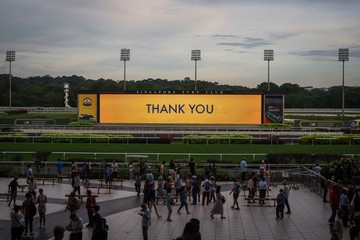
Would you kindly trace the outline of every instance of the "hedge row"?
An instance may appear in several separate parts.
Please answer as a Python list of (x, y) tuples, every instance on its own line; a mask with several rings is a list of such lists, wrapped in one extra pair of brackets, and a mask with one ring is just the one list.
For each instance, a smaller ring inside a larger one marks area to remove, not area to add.
[(311, 135), (306, 135), (300, 138), (299, 141), (300, 144), (309, 145), (314, 145), (312, 144), (321, 145), (331, 145), (329, 144), (336, 145), (343, 145), (356, 144), (360, 144), (360, 136), (355, 135), (351, 136), (352, 135), (340, 136), (336, 136), (320, 134), (309, 134)]
[(229, 140), (231, 144), (250, 144), (251, 140), (253, 137), (249, 135), (245, 134), (227, 134), (223, 135), (190, 135), (184, 136), (184, 143), (189, 144), (229, 144)]

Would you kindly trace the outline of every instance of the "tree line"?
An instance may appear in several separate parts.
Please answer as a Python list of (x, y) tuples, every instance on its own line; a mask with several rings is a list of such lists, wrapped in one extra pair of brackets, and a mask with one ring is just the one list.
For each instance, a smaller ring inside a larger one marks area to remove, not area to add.
[[(124, 87), (123, 81), (118, 82), (110, 79), (102, 79), (94, 80), (75, 75), (71, 76), (52, 77), (48, 75), (43, 76), (36, 76), (24, 78), (13, 76), (11, 85), (12, 91), (12, 107), (35, 107), (39, 106), (46, 107), (64, 107), (64, 83), (69, 83), (70, 87), (69, 94), (69, 102), (70, 106), (77, 107), (77, 94), (81, 91), (123, 91)], [(342, 108), (342, 86), (334, 86), (326, 89), (322, 88), (306, 88), (293, 83), (285, 83), (280, 85), (270, 82), (270, 93), (279, 93), (285, 95), (285, 108)], [(194, 81), (187, 77), (180, 80), (154, 79), (150, 78), (142, 80), (134, 80), (126, 81), (126, 91), (144, 90), (161, 91), (189, 91), (194, 90)], [(254, 92), (267, 92), (268, 82), (263, 82), (257, 85), (256, 88), (250, 88), (238, 85), (232, 85), (220, 84), (217, 82), (210, 82), (202, 80), (197, 80), (197, 89), (201, 91), (227, 91), (247, 93)], [(360, 87), (345, 87), (345, 108), (360, 108)], [(9, 74), (0, 74), (0, 106), (9, 106)]]

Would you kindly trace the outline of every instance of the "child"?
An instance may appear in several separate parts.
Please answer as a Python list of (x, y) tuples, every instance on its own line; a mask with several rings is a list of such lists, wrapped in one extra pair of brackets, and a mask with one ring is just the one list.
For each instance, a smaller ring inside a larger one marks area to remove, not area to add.
[(283, 189), (280, 189), (276, 199), (277, 203), (276, 212), (276, 219), (283, 219), (284, 215), (285, 198), (285, 195), (283, 193)]
[(182, 207), (186, 206), (185, 207), (187, 214), (191, 214), (190, 213), (188, 210), (187, 200), (187, 196), (186, 191), (184, 186), (183, 185), (180, 189), (180, 201), (181, 205), (178, 210), (177, 212), (180, 213), (180, 211), (182, 208)]
[(151, 224), (151, 213), (145, 203), (141, 204), (141, 209), (139, 213), (138, 213), (141, 217), (142, 215), (142, 227), (143, 239), (148, 239), (148, 226), (152, 225)]
[(334, 224), (332, 232), (333, 234), (336, 233), (338, 237), (339, 240), (342, 240), (343, 234), (343, 228), (342, 224), (343, 212), (342, 210), (338, 210), (337, 214), (337, 218)]
[(167, 196), (167, 202), (168, 214), (167, 221), (171, 222), (172, 221), (171, 217), (172, 211), (172, 209), (175, 204), (173, 197), (171, 193), (168, 193)]
[(233, 192), (233, 205), (231, 207), (233, 210), (236, 204), (236, 210), (239, 210), (238, 198), (240, 193), (240, 185), (236, 178), (234, 178), (234, 184), (233, 188), (230, 192), (229, 194), (230, 196)]

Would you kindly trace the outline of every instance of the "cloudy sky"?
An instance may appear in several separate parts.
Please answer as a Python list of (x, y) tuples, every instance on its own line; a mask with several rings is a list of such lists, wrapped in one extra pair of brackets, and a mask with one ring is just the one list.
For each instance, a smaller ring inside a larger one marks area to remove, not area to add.
[(268, 65), (264, 58), (264, 49), (273, 49), (275, 61), (270, 63), (270, 80), (278, 85), (289, 82), (305, 86), (323, 87), (342, 85), (342, 63), (338, 61), (338, 48), (350, 48), (350, 61), (345, 63), (345, 86), (360, 86), (360, 0), (185, 0), (1, 0), (0, 15), (0, 73), (8, 73), (9, 67), (5, 60), (6, 50), (16, 50), (16, 62), (12, 64), (13, 75), (23, 77), (48, 75), (55, 76), (79, 75), (92, 79), (103, 78), (117, 80), (123, 80), (124, 63), (120, 61), (120, 49), (127, 48), (131, 51), (130, 61), (126, 63), (127, 80), (140, 80), (148, 78), (159, 78), (171, 80), (183, 79), (186, 77), (195, 78), (195, 62), (190, 60), (192, 49), (200, 49), (202, 59), (197, 63), (198, 69), (197, 73), (198, 79), (227, 84), (254, 87), (260, 83), (267, 81)]

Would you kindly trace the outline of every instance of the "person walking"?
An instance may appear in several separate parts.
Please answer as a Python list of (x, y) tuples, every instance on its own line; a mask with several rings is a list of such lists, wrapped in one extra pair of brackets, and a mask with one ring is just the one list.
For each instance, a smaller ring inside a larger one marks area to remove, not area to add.
[(100, 207), (99, 205), (95, 205), (94, 208), (94, 213), (93, 222), (94, 222), (93, 226), (93, 230), (91, 240), (105, 240), (108, 238), (108, 234), (107, 229), (108, 231), (108, 226), (106, 223), (106, 221), (104, 217), (103, 219), (99, 213)]
[(11, 240), (21, 240), (23, 231), (25, 227), (23, 226), (22, 221), (21, 221), (23, 217), (21, 213), (20, 212), (21, 207), (17, 205), (14, 205), (13, 210), (10, 214), (11, 222)]
[(79, 172), (75, 172), (75, 174), (73, 180), (73, 192), (76, 193), (77, 191), (78, 195), (82, 194), (80, 192), (80, 179)]
[(216, 186), (217, 186), (216, 183), (215, 178), (214, 176), (210, 176), (210, 180), (211, 184), (210, 189), (210, 202), (215, 202), (216, 200), (215, 194)]
[(36, 199), (36, 192), (37, 186), (36, 181), (35, 181), (33, 176), (31, 176), (28, 181), (28, 192), (32, 194), (34, 199)]
[(54, 238), (54, 240), (63, 240), (64, 236), (65, 229), (63, 228), (65, 227), (59, 226), (55, 226), (53, 230)]
[[(238, 179), (234, 178), (234, 184), (232, 189), (229, 194), (229, 195), (233, 194), (233, 205), (230, 207), (233, 209), (239, 210), (240, 209), (239, 207), (238, 198), (240, 194), (240, 183), (236, 180)], [(236, 209), (235, 207), (236, 205)]]
[(32, 176), (33, 178), (33, 171), (30, 164), (28, 164), (27, 167), (27, 173), (26, 171), (27, 177), (27, 182), (26, 180), (27, 184), (29, 180)]
[(171, 222), (172, 221), (171, 216), (172, 213), (172, 209), (175, 204), (174, 199), (171, 193), (167, 193), (167, 204), (168, 214), (167, 221)]
[(43, 194), (43, 190), (41, 187), (39, 190), (39, 194), (36, 199), (36, 202), (34, 203), (38, 204), (39, 222), (39, 229), (45, 229), (46, 221), (46, 216), (45, 218), (46, 210), (47, 196)]
[(262, 177), (259, 183), (259, 204), (265, 204), (265, 200), (264, 199), (266, 195), (267, 188), (267, 184), (264, 177)]
[(140, 173), (137, 173), (134, 180), (135, 180), (135, 184), (134, 182), (136, 193), (137, 191), (137, 196), (141, 195), (140, 194), (141, 186), (141, 179), (142, 181)]
[(348, 223), (349, 210), (349, 206), (350, 202), (348, 197), (347, 194), (347, 190), (343, 189), (342, 191), (342, 195), (340, 197), (340, 209), (342, 210), (343, 214), (342, 219), (343, 223), (343, 227), (348, 227)]
[(89, 228), (93, 226), (93, 220), (94, 208), (96, 204), (96, 197), (93, 195), (92, 194), (91, 190), (87, 190), (87, 198), (86, 205), (87, 213), (89, 221), (86, 227), (90, 227)]
[(70, 214), (76, 214), (77, 210), (81, 207), (80, 206), (79, 202), (75, 196), (75, 193), (73, 192), (72, 191), (69, 195), (68, 203), (64, 211), (66, 212), (68, 209), (70, 212)]
[(58, 179), (58, 182), (62, 181), (62, 170), (63, 164), (60, 159), (60, 157), (57, 161), (56, 166), (57, 175)]
[(115, 177), (119, 183), (118, 167), (118, 165), (115, 160), (115, 158), (111, 164), (111, 174), (112, 172), (111, 180), (114, 181)]
[(158, 181), (158, 185), (156, 189), (156, 203), (157, 205), (160, 199), (164, 200), (163, 201), (163, 205), (164, 204), (166, 203), (164, 197), (165, 197), (164, 190), (164, 182), (163, 177), (164, 176), (160, 175)]
[(197, 200), (198, 200), (197, 198), (200, 191), (200, 185), (202, 184), (199, 184), (199, 180), (197, 179), (196, 175), (193, 175), (192, 178), (192, 201), (191, 205), (193, 205), (197, 204)]
[(284, 189), (280, 189), (276, 199), (277, 204), (276, 211), (276, 219), (283, 219), (284, 215), (285, 196), (283, 190)]
[[(22, 214), (24, 215), (25, 219), (25, 226), (24, 235), (27, 236), (29, 230), (31, 236), (33, 236), (34, 235), (33, 230), (33, 225), (34, 209), (35, 205), (34, 196), (30, 193), (29, 192), (25, 194), (26, 199), (23, 201), (22, 206)], [(35, 208), (35, 212), (36, 214), (36, 210)]]
[(193, 158), (191, 158), (188, 164), (190, 171), (191, 176), (194, 176), (195, 174), (195, 163)]
[(180, 211), (185, 205), (185, 207), (187, 214), (190, 214), (189, 210), (188, 212), (187, 198), (187, 194), (184, 186), (183, 185), (180, 189), (180, 202), (181, 204), (177, 212), (180, 213)]
[[(255, 195), (254, 185), (253, 178), (254, 177), (250, 176), (247, 183), (248, 193), (248, 198), (252, 198), (253, 199)], [(253, 202), (255, 202), (254, 200)]]
[(208, 176), (205, 176), (205, 178), (202, 184), (203, 189), (202, 190), (202, 204), (200, 205), (204, 205), (205, 203), (205, 198), (206, 200), (206, 205), (208, 205), (210, 201), (210, 192), (212, 183), (211, 182), (208, 178)]
[(336, 234), (338, 240), (342, 240), (343, 236), (343, 227), (347, 227), (348, 226), (344, 226), (342, 225), (343, 211), (341, 210), (340, 209), (337, 213), (337, 218), (333, 226), (332, 230), (332, 234)]
[(220, 191), (221, 191), (221, 187), (219, 184), (216, 188), (216, 200), (214, 204), (212, 210), (211, 208), (210, 215), (213, 220), (214, 218), (213, 214), (217, 214), (221, 215), (221, 219), (225, 219), (226, 217), (223, 216), (224, 214), (223, 206), (225, 199), (223, 195), (222, 195)]
[(69, 224), (66, 228), (67, 230), (71, 232), (69, 240), (82, 240), (82, 235), (83, 223), (82, 219), (75, 214), (71, 214), (70, 216), (70, 220), (71, 220)]
[(291, 214), (291, 212), (288, 200), (289, 199), (290, 189), (286, 180), (284, 180), (283, 183), (284, 184), (283, 193), (285, 197), (285, 204), (287, 209), (286, 214)]
[(148, 240), (148, 228), (151, 224), (151, 212), (146, 205), (147, 204), (143, 204), (145, 203), (141, 204), (141, 209), (139, 213), (138, 213), (141, 217), (142, 215), (142, 230), (143, 238), (144, 240)]
[(155, 212), (158, 218), (162, 218), (161, 217), (158, 212), (156, 204), (156, 199), (155, 182), (153, 181), (151, 181), (147, 179), (145, 181), (143, 192), (144, 196), (143, 197), (143, 203), (148, 205), (150, 212), (153, 206), (155, 210)]
[(20, 187), (17, 181), (18, 179), (18, 178), (16, 175), (13, 180), (9, 183), (8, 188), (8, 193), (10, 193), (10, 199), (8, 205), (9, 206), (10, 206), (12, 201), (14, 202), (13, 205), (14, 207), (16, 204), (17, 192), (17, 188), (21, 188)]
[(183, 179), (181, 174), (179, 174), (176, 181), (175, 182), (176, 198), (176, 202), (179, 201), (177, 200), (180, 193), (180, 190), (183, 185)]
[(247, 166), (246, 160), (247, 159), (243, 158), (240, 164), (241, 172), (241, 180), (243, 183), (246, 179), (246, 175), (247, 169), (246, 170)]
[(269, 165), (270, 164), (267, 164), (264, 170), (264, 175), (265, 181), (267, 185), (267, 196), (269, 196), (270, 184), (271, 175), (271, 171)]
[(332, 213), (328, 221), (330, 224), (334, 224), (338, 207), (339, 207), (339, 199), (337, 193), (337, 186), (334, 185), (331, 190), (330, 193), (330, 205)]

